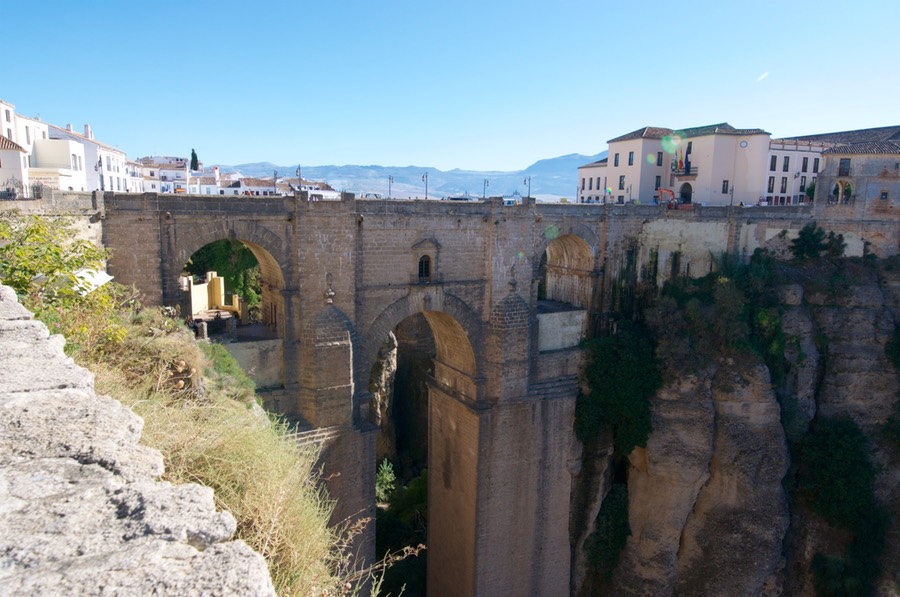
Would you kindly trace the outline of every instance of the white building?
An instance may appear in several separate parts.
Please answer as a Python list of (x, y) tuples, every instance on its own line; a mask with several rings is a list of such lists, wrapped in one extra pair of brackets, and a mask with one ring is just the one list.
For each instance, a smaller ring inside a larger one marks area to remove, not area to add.
[(76, 141), (83, 146), (84, 164), (84, 170), (86, 178), (86, 191), (92, 191), (97, 190), (122, 192), (127, 191), (127, 184), (128, 174), (126, 169), (127, 157), (125, 152), (95, 140), (90, 125), (84, 124), (84, 134), (74, 132), (71, 124), (67, 124), (65, 129), (49, 124), (49, 135), (51, 139)]
[(149, 156), (138, 159), (141, 166), (145, 192), (174, 193), (187, 193), (189, 181), (189, 160), (183, 157), (161, 156)]
[(4, 135), (0, 139), (0, 198), (11, 199), (28, 196), (26, 193), (30, 186), (28, 175), (27, 160), (25, 149)]

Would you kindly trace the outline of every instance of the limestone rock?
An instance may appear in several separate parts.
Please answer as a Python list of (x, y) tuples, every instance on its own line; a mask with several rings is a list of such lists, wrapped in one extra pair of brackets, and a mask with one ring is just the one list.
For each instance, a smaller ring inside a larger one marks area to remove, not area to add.
[(264, 559), (241, 541), (229, 541), (237, 525), (229, 513), (215, 511), (212, 490), (196, 485), (173, 485), (152, 480), (162, 472), (162, 458), (158, 452), (138, 444), (143, 421), (113, 399), (94, 395), (92, 375), (63, 354), (63, 338), (50, 336), (45, 326), (18, 305), (10, 289), (0, 286), (0, 595), (144, 595), (148, 594), (195, 595), (275, 595)]
[(635, 449), (628, 459), (629, 521), (632, 532), (613, 577), (612, 595), (759, 595), (778, 582), (774, 578), (782, 562), (782, 543), (789, 519), (786, 498), (781, 483), (788, 466), (787, 448), (779, 418), (780, 410), (768, 380), (768, 369), (724, 364), (708, 377), (689, 377), (668, 383), (652, 401), (653, 428), (646, 449)]

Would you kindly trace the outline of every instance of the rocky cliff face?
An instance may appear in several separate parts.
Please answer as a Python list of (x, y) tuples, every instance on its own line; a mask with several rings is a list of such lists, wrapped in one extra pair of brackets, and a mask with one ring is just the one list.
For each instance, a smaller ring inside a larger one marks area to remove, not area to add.
[(787, 501), (781, 483), (788, 466), (787, 448), (779, 418), (779, 408), (765, 368), (725, 361), (701, 376), (691, 376), (668, 384), (652, 401), (654, 430), (645, 449), (638, 448), (630, 454), (628, 476), (630, 537), (613, 578), (612, 595), (766, 595), (781, 564), (781, 544), (788, 521)]
[(653, 429), (645, 448), (637, 448), (629, 455), (627, 475), (631, 535), (603, 595), (815, 595), (810, 564), (815, 552), (839, 550), (848, 538), (808, 511), (792, 492), (790, 440), (803, 436), (816, 417), (850, 416), (870, 438), (875, 462), (881, 471), (876, 482), (876, 495), (892, 516), (878, 594), (893, 595), (900, 584), (900, 532), (900, 477), (895, 449), (887, 443), (881, 430), (900, 395), (899, 376), (884, 352), (900, 319), (900, 270), (863, 268), (846, 280), (839, 277), (826, 281), (812, 277), (779, 287), (786, 368), (784, 379), (773, 386), (767, 366), (723, 358), (697, 373), (670, 379), (651, 401)]
[(93, 376), (63, 355), (63, 338), (49, 335), (45, 326), (18, 304), (12, 290), (0, 285), (0, 595), (205, 594), (275, 595), (264, 559), (241, 541), (230, 541), (237, 525), (230, 513), (215, 511), (212, 490), (198, 485), (174, 485), (154, 481), (163, 471), (161, 454), (138, 444), (143, 421), (115, 400), (93, 394)]

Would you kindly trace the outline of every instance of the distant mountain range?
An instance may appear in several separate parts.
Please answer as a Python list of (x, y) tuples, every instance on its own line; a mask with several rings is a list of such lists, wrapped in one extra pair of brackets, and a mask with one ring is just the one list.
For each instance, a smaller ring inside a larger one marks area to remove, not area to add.
[[(484, 180), (488, 179), (487, 196), (510, 196), (517, 192), (522, 196), (528, 193), (527, 177), (531, 177), (531, 194), (540, 199), (553, 200), (561, 197), (574, 198), (577, 186), (579, 166), (602, 159), (608, 155), (606, 151), (593, 156), (574, 154), (540, 160), (521, 171), (477, 171), (454, 169), (446, 172), (435, 168), (415, 166), (397, 167), (372, 165), (368, 166), (302, 166), (303, 180), (326, 182), (336, 190), (352, 192), (360, 195), (368, 192), (388, 195), (389, 177), (393, 177), (390, 194), (395, 198), (424, 197), (425, 191), (424, 174), (428, 172), (428, 194), (432, 197), (467, 194), (481, 197), (484, 190)], [(237, 172), (250, 177), (271, 177), (276, 170), (281, 177), (296, 177), (297, 166), (280, 166), (267, 162), (234, 165), (218, 165), (222, 172)]]

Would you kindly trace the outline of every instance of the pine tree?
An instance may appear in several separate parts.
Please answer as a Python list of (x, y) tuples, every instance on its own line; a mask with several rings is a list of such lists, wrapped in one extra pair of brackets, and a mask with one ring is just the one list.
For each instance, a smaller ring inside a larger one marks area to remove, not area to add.
[(190, 169), (193, 171), (199, 170), (199, 164), (198, 157), (195, 150), (192, 148), (191, 156)]

